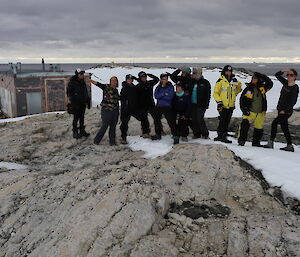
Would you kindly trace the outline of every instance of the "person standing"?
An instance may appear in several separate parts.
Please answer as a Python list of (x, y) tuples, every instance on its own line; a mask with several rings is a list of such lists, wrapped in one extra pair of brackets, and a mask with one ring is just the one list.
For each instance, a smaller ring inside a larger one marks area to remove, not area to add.
[(251, 82), (246, 84), (246, 87), (243, 91), (240, 100), (240, 107), (243, 113), (243, 119), (240, 127), (238, 139), (238, 145), (243, 146), (247, 140), (248, 131), (250, 126), (250, 122), (254, 122), (254, 129), (252, 141), (252, 146), (261, 147), (260, 141), (263, 135), (263, 128), (264, 124), (265, 114), (267, 110), (267, 102), (266, 93), (273, 87), (273, 83), (271, 79), (267, 76), (259, 73), (255, 71), (251, 81)]
[[(190, 67), (183, 67), (181, 68), (176, 70), (171, 74), (167, 73), (169, 76), (170, 74), (170, 78), (176, 85), (179, 81), (180, 82), (182, 86), (183, 85), (185, 90), (187, 89), (189, 85), (191, 80), (192, 80), (191, 76), (191, 72), (192, 72)], [(182, 73), (181, 74), (181, 75), (178, 74)]]
[(121, 123), (120, 127), (121, 133), (121, 143), (123, 144), (127, 144), (127, 138), (128, 124), (131, 117), (132, 116), (141, 122), (142, 132), (144, 134), (146, 134), (149, 128), (149, 123), (147, 117), (147, 113), (144, 112), (139, 110), (137, 106), (138, 97), (136, 87), (133, 82), (133, 81), (138, 79), (130, 74), (129, 74), (125, 76), (127, 80), (122, 82), (122, 87), (120, 96), (121, 98)]
[(218, 136), (213, 141), (220, 141), (226, 143), (231, 143), (233, 142), (227, 139), (228, 128), (233, 112), (235, 108), (236, 97), (242, 90), (242, 83), (236, 79), (233, 73), (233, 69), (231, 65), (226, 65), (221, 72), (221, 76), (216, 83), (214, 90), (214, 98), (217, 103), (217, 109), (219, 113), (219, 123), (217, 132)]
[[(287, 142), (287, 146), (279, 149), (286, 151), (294, 152), (294, 148), (292, 144), (292, 141), (288, 125), (288, 119), (292, 116), (293, 112), (293, 108), (297, 101), (299, 93), (299, 87), (295, 82), (297, 77), (297, 73), (295, 69), (286, 70), (278, 71), (275, 75), (278, 80), (283, 84), (283, 86), (280, 93), (280, 97), (277, 106), (278, 116), (273, 120), (272, 124), (271, 135), (267, 145), (263, 146), (266, 148), (274, 148), (274, 141), (276, 137), (278, 124), (280, 124), (281, 128), (283, 132)], [(284, 78), (283, 75), (285, 72), (287, 75), (287, 79)]]
[(160, 79), (160, 83), (156, 88), (154, 93), (154, 97), (158, 100), (157, 101), (154, 111), (154, 119), (155, 131), (156, 135), (152, 136), (152, 140), (160, 140), (161, 138), (162, 127), (161, 126), (161, 121), (162, 115), (164, 115), (166, 119), (171, 130), (171, 134), (172, 134), (174, 140), (174, 144), (178, 144), (179, 142), (179, 138), (177, 134), (176, 126), (175, 117), (174, 113), (172, 109), (172, 102), (175, 94), (174, 89), (172, 83), (168, 81), (168, 75), (166, 74), (161, 74)]
[[(144, 126), (142, 138), (150, 138), (150, 126), (148, 118), (148, 113), (150, 113), (154, 120), (154, 110), (155, 104), (153, 96), (153, 87), (159, 82), (159, 78), (151, 74), (148, 74), (143, 71), (141, 71), (138, 75), (138, 83), (136, 87), (137, 93), (137, 107), (142, 117), (146, 116), (147, 121), (143, 124), (142, 125), (143, 128)], [(151, 79), (152, 80), (147, 80), (148, 75)]]
[[(73, 127), (72, 132), (73, 130), (73, 138), (78, 139), (82, 137), (87, 137), (91, 134), (85, 131), (84, 121), (84, 117), (86, 108), (90, 109), (91, 105), (91, 101), (84, 78), (85, 71), (78, 68), (75, 72), (75, 75), (71, 77), (67, 87), (67, 92), (68, 102), (74, 116), (72, 125)], [(79, 122), (79, 132), (78, 129), (78, 120)]]
[(211, 95), (211, 86), (208, 80), (204, 79), (202, 72), (202, 68), (201, 67), (197, 68), (193, 68), (192, 79), (188, 87), (188, 90), (191, 96), (192, 106), (192, 111), (191, 115), (192, 119), (192, 128), (194, 136), (193, 137), (194, 139), (198, 138), (207, 139), (209, 138), (209, 132), (206, 125), (204, 118), (205, 113), (209, 106)]
[(178, 136), (180, 136), (182, 141), (186, 142), (188, 141), (189, 127), (188, 129), (189, 124), (189, 120), (191, 115), (191, 110), (192, 106), (191, 99), (189, 92), (185, 91), (185, 84), (182, 84), (179, 80), (176, 85), (176, 93), (173, 99), (172, 107), (175, 114), (177, 130)]
[(111, 146), (116, 145), (116, 128), (119, 116), (119, 104), (120, 96), (117, 88), (118, 86), (118, 78), (114, 76), (115, 77), (111, 77), (109, 84), (104, 84), (91, 80), (91, 82), (103, 90), (103, 99), (101, 103), (101, 113), (102, 125), (95, 138), (94, 139), (94, 144), (98, 145), (101, 141), (106, 131), (109, 126), (109, 141)]

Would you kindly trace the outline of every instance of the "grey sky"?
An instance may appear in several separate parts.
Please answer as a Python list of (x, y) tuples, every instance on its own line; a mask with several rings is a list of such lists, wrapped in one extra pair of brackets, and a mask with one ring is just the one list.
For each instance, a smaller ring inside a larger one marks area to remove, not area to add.
[(0, 0), (1, 5), (0, 12), (0, 63), (19, 60), (26, 62), (39, 62), (41, 57), (58, 62), (99, 62), (103, 61), (168, 62), (190, 62), (259, 61), (300, 61), (300, 21), (299, 16), (300, 0), (209, 0), (148, 0), (90, 0), (86, 1), (70, 0)]

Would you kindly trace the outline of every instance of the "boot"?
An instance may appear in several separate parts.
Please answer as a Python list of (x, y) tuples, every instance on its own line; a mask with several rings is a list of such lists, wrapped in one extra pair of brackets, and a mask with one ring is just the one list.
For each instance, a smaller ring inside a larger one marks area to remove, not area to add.
[(221, 138), (221, 140), (220, 141), (224, 143), (229, 143), (230, 144), (233, 142), (230, 140), (228, 140), (226, 134), (224, 134)]
[(240, 146), (244, 146), (246, 141), (247, 141), (248, 129), (249, 131), (250, 124), (248, 120), (247, 119), (243, 119), (240, 126), (238, 136), (238, 143)]
[(194, 139), (200, 139), (202, 137), (200, 136), (195, 136), (195, 135), (191, 138)]
[(126, 145), (124, 144), (128, 144), (127, 140), (125, 139), (127, 138), (121, 138), (120, 143)]
[(78, 129), (73, 129), (73, 138), (77, 139), (81, 138), (81, 136), (78, 132)]
[(157, 134), (153, 136), (151, 136), (152, 141), (153, 140), (161, 140), (161, 135), (157, 135)]
[(176, 144), (179, 144), (179, 137), (178, 136), (174, 136), (173, 138), (174, 142), (174, 146)]
[(238, 145), (240, 146), (244, 146), (245, 145), (245, 141), (239, 140), (238, 141)]
[(90, 133), (87, 133), (85, 130), (85, 126), (84, 126), (80, 128), (80, 136), (83, 137), (89, 137), (90, 135)]
[(214, 141), (221, 141), (222, 139), (222, 133), (220, 132), (218, 132), (218, 136), (214, 138)]
[(260, 143), (260, 141), (263, 135), (263, 129), (258, 129), (254, 128), (252, 143), (252, 146), (257, 147), (263, 147)]
[(146, 139), (147, 138), (151, 138), (151, 135), (148, 133), (144, 133), (146, 134), (142, 134), (142, 137)]
[(267, 144), (262, 147), (267, 148), (273, 149), (274, 147), (274, 141), (273, 140), (269, 140)]
[(186, 142), (188, 142), (188, 138), (186, 137), (181, 137), (181, 141)]
[(294, 148), (292, 144), (287, 144), (287, 146), (282, 148), (279, 149), (281, 150), (290, 152), (294, 152)]
[(201, 136), (201, 139), (210, 139), (209, 136)]

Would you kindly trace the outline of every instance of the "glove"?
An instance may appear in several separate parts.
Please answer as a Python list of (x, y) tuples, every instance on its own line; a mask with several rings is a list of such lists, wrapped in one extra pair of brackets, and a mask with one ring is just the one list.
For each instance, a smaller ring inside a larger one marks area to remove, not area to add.
[(223, 103), (222, 102), (218, 102), (217, 105), (217, 111), (220, 112), (222, 111), (223, 107)]

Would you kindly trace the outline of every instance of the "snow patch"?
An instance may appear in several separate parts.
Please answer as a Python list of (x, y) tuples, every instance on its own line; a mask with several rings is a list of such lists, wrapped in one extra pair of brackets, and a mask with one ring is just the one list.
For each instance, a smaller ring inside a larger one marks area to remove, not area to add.
[(0, 168), (3, 167), (10, 170), (23, 170), (28, 169), (28, 166), (20, 164), (8, 162), (0, 162)]
[[(286, 144), (275, 142), (274, 149), (269, 149), (254, 147), (252, 147), (251, 142), (247, 142), (243, 147), (238, 145), (236, 138), (229, 138), (234, 142), (231, 144), (227, 144), (219, 142), (214, 142), (211, 138), (210, 140), (198, 139), (189, 139), (189, 143), (200, 143), (199, 148), (203, 144), (222, 144), (232, 151), (238, 156), (252, 165), (256, 169), (261, 170), (263, 175), (270, 185), (273, 186), (281, 187), (282, 191), (286, 194), (300, 199), (300, 147), (295, 145), (295, 152), (293, 153), (280, 150), (278, 149)], [(146, 152), (143, 157), (152, 159), (168, 153), (172, 149), (173, 141), (170, 136), (166, 136), (160, 141), (153, 141), (134, 136), (128, 138), (129, 144), (129, 148), (135, 151), (140, 150)], [(217, 136), (216, 132), (210, 131), (210, 137), (213, 138)], [(266, 142), (262, 142), (264, 145)]]

